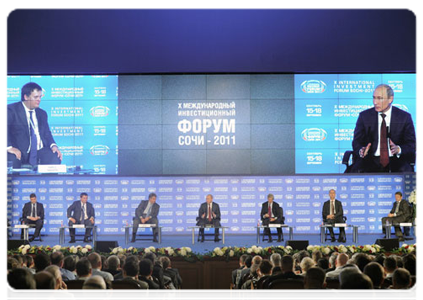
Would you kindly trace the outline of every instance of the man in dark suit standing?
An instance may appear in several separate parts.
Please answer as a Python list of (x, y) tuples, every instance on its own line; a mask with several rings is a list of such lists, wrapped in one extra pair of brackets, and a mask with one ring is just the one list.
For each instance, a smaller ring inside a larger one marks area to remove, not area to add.
[[(278, 203), (274, 202), (274, 195), (270, 193), (267, 197), (268, 201), (263, 203), (260, 215), (261, 216), (262, 224), (267, 227), (269, 224), (283, 224), (283, 210)], [(264, 228), (264, 234), (267, 234), (269, 238), (269, 243), (273, 241), (271, 235), (270, 228)], [(282, 242), (282, 229), (277, 227), (278, 238), (278, 242)]]
[[(93, 226), (95, 221), (95, 213), (93, 205), (87, 201), (89, 196), (85, 193), (80, 193), (80, 201), (75, 201), (72, 205), (68, 207), (67, 212), (67, 216), (69, 220), (69, 226), (71, 227), (75, 224), (83, 224), (86, 226)], [(88, 242), (88, 239), (91, 235), (92, 228), (86, 228), (84, 239), (84, 242)], [(75, 243), (75, 228), (69, 228), (71, 238), (70, 243)]]
[(157, 195), (154, 193), (149, 193), (148, 200), (144, 200), (140, 203), (135, 212), (135, 216), (133, 219), (133, 227), (132, 238), (131, 243), (135, 242), (136, 235), (138, 228), (140, 224), (153, 224), (157, 225), (153, 228), (153, 242), (158, 242), (157, 235), (158, 237), (158, 227), (159, 223), (157, 217), (159, 212), (160, 206), (156, 202)]
[[(327, 224), (344, 223), (343, 216), (343, 211), (342, 204), (339, 200), (335, 200), (336, 194), (335, 190), (331, 189), (329, 192), (330, 199), (324, 203), (322, 212), (323, 222)], [(339, 227), (340, 232), (338, 242), (346, 242), (345, 234), (345, 230), (343, 227)], [(334, 233), (332, 227), (328, 227), (330, 234), (331, 238), (331, 242), (335, 242), (335, 238)]]
[(214, 241), (217, 242), (219, 241), (219, 231), (220, 223), (221, 214), (220, 213), (220, 208), (218, 204), (213, 202), (213, 197), (210, 193), (206, 197), (206, 202), (201, 204), (199, 211), (199, 215), (197, 218), (197, 226), (201, 226), (200, 230), (201, 242), (204, 242), (204, 225), (213, 225), (215, 228), (215, 237)]
[[(37, 203), (37, 198), (35, 194), (33, 193), (31, 194), (30, 195), (30, 202), (26, 203), (23, 208), (22, 213), (22, 224), (35, 224), (35, 230), (34, 234), (29, 240), (29, 242), (31, 242), (37, 237), (39, 237), (41, 229), (42, 229), (44, 220), (44, 208), (42, 204), (38, 202)], [(21, 238), (23, 235), (23, 229), (22, 231)]]
[(21, 90), (21, 102), (9, 104), (7, 108), (8, 126), (8, 143), (7, 147), (8, 157), (8, 161), (13, 161), (13, 168), (20, 168), (22, 164), (29, 164), (33, 166), (40, 164), (60, 164), (62, 159), (62, 154), (59, 149), (54, 140), (49, 127), (47, 113), (39, 107), (42, 95), (42, 88), (33, 81), (24, 85)]
[(394, 97), (394, 93), (391, 87), (385, 84), (378, 85), (373, 94), (373, 100), (374, 108), (368, 109), (360, 113), (356, 125), (354, 132), (353, 147), (354, 156), (356, 160), (351, 170), (353, 172), (413, 172), (413, 168), (410, 164), (415, 162), (416, 144), (415, 130), (412, 119), (410, 114), (392, 105)]
[[(401, 198), (403, 194), (399, 191), (395, 193), (395, 201), (391, 210), (387, 217), (383, 217), (381, 221), (382, 221), (383, 234), (387, 234), (384, 226), (387, 222), (390, 224), (396, 224), (408, 221), (411, 213), (409, 202)], [(400, 226), (394, 226), (395, 230), (395, 234), (399, 239), (400, 241), (404, 241), (403, 234), (401, 230)]]

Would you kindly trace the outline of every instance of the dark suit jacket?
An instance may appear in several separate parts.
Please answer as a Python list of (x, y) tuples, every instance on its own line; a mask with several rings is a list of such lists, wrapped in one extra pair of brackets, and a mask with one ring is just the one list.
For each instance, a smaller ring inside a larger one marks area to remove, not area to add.
[[(137, 218), (138, 218), (142, 217), (143, 213), (147, 206), (149, 201), (147, 200), (143, 200), (139, 205), (136, 210), (135, 214)], [(160, 206), (156, 203), (154, 203), (151, 209), (151, 217), (153, 218), (157, 218), (159, 212)]]
[[(283, 214), (283, 208), (280, 207), (279, 204), (273, 201), (272, 206), (272, 213), (277, 220), (277, 222), (282, 222)], [(262, 207), (260, 215), (262, 220), (264, 219), (264, 215), (268, 213), (268, 201), (267, 201), (262, 204)]]
[[(408, 220), (411, 214), (410, 206), (407, 200), (402, 199), (399, 204), (400, 206), (398, 211), (396, 217), (402, 217), (403, 222), (404, 221)], [(395, 213), (396, 208), (399, 202), (395, 201), (391, 210), (390, 213)]]
[[(25, 204), (22, 211), (22, 219), (26, 219), (27, 217), (31, 216), (31, 208), (32, 204), (33, 203), (29, 202)], [(36, 202), (36, 206), (37, 216), (39, 216), (41, 220), (44, 220), (44, 208), (42, 204), (38, 202)]]
[[(79, 201), (72, 202), (74, 203), (67, 209), (67, 218), (69, 218), (71, 217), (77, 220), (78, 221), (80, 220), (82, 211), (81, 206), (81, 201), (77, 200)], [(92, 204), (88, 202), (86, 202), (86, 206), (88, 219), (92, 218), (91, 217), (95, 218), (95, 213), (94, 208)]]
[(284, 273), (279, 273), (276, 275), (272, 275), (264, 282), (263, 287), (264, 288), (268, 288), (271, 282), (281, 279), (297, 279), (301, 280), (305, 279), (301, 276), (299, 275), (297, 275), (293, 272), (286, 272)]
[[(416, 145), (416, 140), (415, 131), (411, 116), (410, 114), (396, 107), (392, 106), (391, 109), (391, 118), (389, 132), (389, 136), (393, 143), (401, 147), (401, 154), (399, 159), (404, 162), (412, 163), (415, 161)], [(356, 125), (354, 132), (353, 147), (354, 156), (359, 157), (359, 152), (361, 148), (367, 146), (368, 143), (372, 143), (369, 152), (370, 155), (374, 155), (378, 146), (378, 113), (373, 107), (360, 113)]]
[[(218, 204), (214, 202), (212, 202), (212, 213), (213, 213), (217, 216), (213, 219), (220, 221), (221, 217), (220, 210), (220, 208)], [(205, 212), (205, 218), (207, 218), (207, 202), (203, 202), (205, 203), (202, 203), (199, 209), (199, 214), (198, 219), (201, 219), (201, 217)], [(198, 223), (197, 224), (198, 226)]]
[(163, 271), (163, 275), (170, 277), (172, 280), (173, 284), (177, 290), (178, 289), (181, 288), (182, 284), (182, 279), (180, 276), (178, 269), (170, 268), (167, 269)]
[[(7, 107), (8, 126), (7, 141), (7, 147), (11, 146), (20, 150), (22, 154), (22, 162), (28, 162), (28, 151), (30, 143), (30, 130), (22, 101), (10, 104)], [(43, 145), (43, 147), (48, 148), (55, 143), (49, 127), (47, 113), (39, 107), (35, 111), (40, 135)]]
[(145, 278), (147, 277), (139, 276), (139, 280), (142, 281), (146, 282), (148, 285), (150, 290), (151, 289), (160, 289), (159, 285), (152, 280)]
[(315, 300), (332, 297), (336, 296), (340, 296), (339, 295), (336, 291), (329, 289), (309, 289), (303, 291), (294, 293), (288, 296), (288, 300)]
[[(335, 222), (338, 223), (343, 223), (343, 210), (341, 201), (335, 199)], [(324, 203), (322, 211), (322, 217), (325, 222), (326, 220), (326, 216), (330, 214), (330, 200), (329, 200)]]

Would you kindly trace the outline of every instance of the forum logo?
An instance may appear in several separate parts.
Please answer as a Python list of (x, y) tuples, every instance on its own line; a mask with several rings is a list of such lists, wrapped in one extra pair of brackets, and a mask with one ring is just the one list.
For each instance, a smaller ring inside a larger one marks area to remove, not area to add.
[(90, 110), (90, 114), (94, 117), (105, 117), (109, 115), (109, 113), (110, 109), (108, 107), (104, 106), (95, 106), (97, 107), (92, 107)]
[(309, 93), (313, 94), (318, 93), (322, 93), (326, 91), (326, 83), (320, 80), (308, 80), (301, 83), (301, 90), (305, 93)]
[(95, 145), (90, 148), (90, 151), (91, 155), (102, 156), (107, 155), (109, 152), (110, 148), (108, 146), (104, 145)]
[(320, 141), (324, 141), (327, 137), (327, 133), (324, 129), (318, 128), (310, 128), (306, 129), (301, 132), (301, 136), (304, 141), (309, 142)]

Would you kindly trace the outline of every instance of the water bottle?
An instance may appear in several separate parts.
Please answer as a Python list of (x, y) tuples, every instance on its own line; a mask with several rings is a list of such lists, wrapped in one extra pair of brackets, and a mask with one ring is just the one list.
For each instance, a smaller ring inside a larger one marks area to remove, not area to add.
[(258, 219), (257, 227), (260, 227), (261, 225), (261, 221), (262, 220)]

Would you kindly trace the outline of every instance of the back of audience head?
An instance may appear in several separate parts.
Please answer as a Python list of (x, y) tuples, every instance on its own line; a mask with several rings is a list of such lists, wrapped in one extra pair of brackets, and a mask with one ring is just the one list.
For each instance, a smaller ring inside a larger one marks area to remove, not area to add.
[[(373, 285), (368, 275), (357, 272), (353, 272), (348, 274), (347, 278), (340, 283), (339, 291), (345, 300), (372, 300), (376, 299), (375, 294), (373, 290)], [(342, 271), (341, 274), (345, 272), (346, 271)]]
[(260, 265), (261, 261), (262, 261), (262, 257), (258, 255), (257, 255), (253, 257), (252, 262), (253, 266), (254, 264), (256, 265)]
[(282, 257), (281, 264), (282, 272), (284, 273), (289, 272), (293, 272), (294, 264), (294, 263), (293, 259), (291, 255), (285, 255)]
[(415, 276), (416, 274), (416, 259), (415, 255), (411, 254), (408, 254), (403, 257), (402, 256), (403, 264), (403, 268), (407, 269), (410, 273), (411, 276)]
[(333, 252), (330, 256), (329, 258), (329, 262), (330, 268), (335, 268), (336, 265), (336, 261), (339, 254), (338, 252)]
[(99, 300), (108, 299), (112, 298), (113, 293), (113, 289), (110, 287), (112, 286), (110, 282), (106, 280), (102, 277), (98, 275), (95, 275), (87, 279), (82, 287), (82, 294), (84, 295), (84, 299), (87, 300)]
[(157, 260), (157, 256), (154, 253), (150, 252), (149, 253), (145, 253), (143, 257), (143, 259), (147, 259), (151, 261), (153, 264), (153, 265), (155, 264)]
[(161, 262), (164, 270), (166, 270), (166, 269), (171, 267), (171, 262), (169, 258), (165, 256), (161, 256), (159, 259)]
[(34, 277), (36, 284), (36, 288), (39, 289), (55, 289), (56, 285), (56, 281), (54, 277), (50, 272), (44, 271), (38, 271), (34, 276)]
[(368, 255), (364, 253), (359, 253), (355, 258), (355, 263), (362, 272), (363, 272), (364, 268), (367, 264), (371, 262), (371, 261)]
[(322, 268), (318, 267), (313, 267), (309, 269), (305, 275), (304, 280), (304, 288), (307, 289), (323, 289), (326, 287), (326, 283), (325, 278), (326, 280), (326, 274), (324, 270)]
[(34, 263), (34, 260), (32, 256), (30, 255), (25, 255), (26, 259), (26, 264), (28, 265), (25, 265), (29, 268), (33, 267)]
[(411, 276), (409, 271), (403, 268), (397, 268), (394, 272), (392, 278), (392, 288), (395, 289), (406, 289), (410, 288), (411, 284)]
[(384, 265), (383, 265), (386, 272), (387, 273), (393, 273), (397, 267), (397, 262), (396, 258), (391, 255), (391, 256), (385, 258), (384, 263)]
[(271, 275), (273, 266), (272, 265), (270, 261), (266, 259), (263, 259), (260, 264), (259, 269), (259, 271), (262, 276), (267, 275)]
[(315, 262), (316, 263), (317, 263), (319, 259), (323, 257), (323, 255), (321, 251), (319, 250), (314, 250), (312, 253), (312, 258)]
[(81, 258), (76, 264), (76, 271), (79, 278), (84, 277), (89, 277), (92, 273), (92, 267), (90, 261), (86, 258)]
[(401, 257), (397, 255), (391, 255), (396, 259), (397, 263), (397, 267), (399, 268), (403, 268), (403, 262)]
[(34, 259), (34, 265), (37, 272), (44, 270), (46, 267), (50, 265), (50, 257), (46, 254), (44, 253), (40, 253), (36, 255)]
[(281, 265), (281, 260), (282, 258), (280, 254), (278, 253), (273, 253), (270, 257), (270, 262), (272, 263), (273, 267), (280, 267)]
[(88, 258), (89, 261), (91, 265), (92, 270), (93, 269), (101, 269), (102, 265), (102, 262), (101, 257), (98, 253), (94, 252), (92, 253), (90, 253), (87, 258)]
[(243, 267), (245, 264), (245, 260), (246, 260), (248, 256), (247, 254), (242, 254), (244, 255), (241, 255), (239, 259), (239, 263), (240, 267)]
[(17, 268), (15, 269), (10, 271), (7, 277), (8, 282), (11, 287), (15, 289), (36, 289), (36, 283), (33, 275), (28, 269), (22, 268)]
[(349, 257), (345, 253), (341, 253), (337, 256), (336, 263), (336, 267), (340, 267), (344, 266), (348, 263)]
[(74, 255), (70, 255), (66, 257), (65, 257), (63, 261), (63, 268), (72, 272), (74, 272), (76, 269), (76, 264), (79, 259), (79, 257)]
[(128, 260), (130, 261), (126, 261), (124, 266), (123, 267), (123, 274), (124, 276), (133, 277), (137, 277), (139, 273), (139, 264), (134, 260)]
[(147, 259), (142, 259), (139, 263), (139, 275), (142, 276), (147, 277), (151, 275), (153, 271), (153, 264), (151, 260)]
[(373, 289), (373, 284), (370, 278), (366, 275), (362, 273), (357, 269), (353, 268), (347, 268), (342, 271), (341, 272), (339, 277), (340, 279), (340, 289)]
[(23, 266), (23, 260), (22, 255), (16, 254), (12, 256), (14, 257), (12, 258), (15, 258), (18, 262), (19, 266), (17, 267), (22, 268)]
[(50, 255), (51, 264), (54, 265), (55, 265), (61, 268), (63, 267), (64, 256), (62, 252), (60, 251), (56, 251)]
[(15, 269), (19, 267), (19, 261), (12, 257), (9, 257), (7, 261), (7, 267), (8, 271), (14, 270)]
[(371, 262), (365, 266), (363, 273), (370, 277), (371, 280), (373, 284), (373, 288), (379, 288), (382, 286), (384, 279), (384, 272), (383, 268), (379, 263), (375, 262)]
[(304, 257), (301, 262), (300, 265), (302, 273), (305, 273), (310, 269), (315, 266), (315, 264), (314, 260), (309, 257)]
[(62, 276), (59, 267), (56, 265), (49, 265), (44, 271), (48, 272), (54, 276), (55, 280), (55, 289), (60, 289), (62, 284)]
[(383, 267), (384, 262), (385, 258), (386, 258), (384, 254), (378, 254), (373, 261), (378, 263)]
[(107, 258), (107, 265), (109, 270), (113, 270), (117, 271), (120, 267), (120, 260), (117, 255), (112, 255)]
[(248, 268), (250, 268), (252, 264), (252, 258), (254, 258), (250, 255), (248, 255), (245, 261), (245, 266)]
[(323, 257), (319, 259), (317, 263), (317, 266), (323, 269), (324, 270), (330, 269), (329, 268), (329, 260), (325, 257)]

